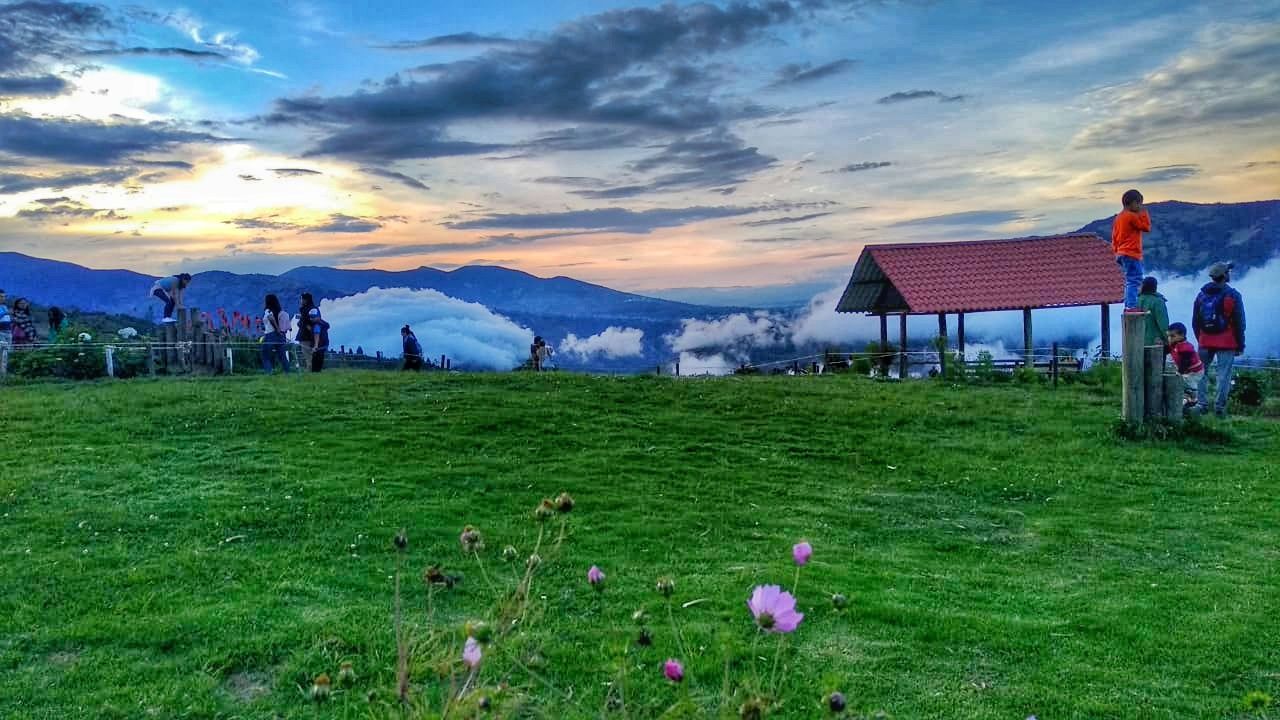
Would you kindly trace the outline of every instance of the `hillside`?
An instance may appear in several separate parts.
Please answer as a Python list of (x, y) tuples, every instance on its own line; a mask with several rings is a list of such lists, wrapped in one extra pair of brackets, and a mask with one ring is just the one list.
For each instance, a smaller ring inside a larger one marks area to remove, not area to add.
[[(518, 632), (496, 635), (456, 716), (489, 696), (495, 717), (599, 717), (625, 651), (627, 718), (692, 717), (730, 716), (772, 676), (779, 679), (773, 718), (814, 719), (825, 693), (841, 689), (858, 717), (883, 709), (896, 718), (1255, 718), (1238, 709), (1249, 691), (1275, 692), (1280, 572), (1273, 560), (1276, 468), (1262, 459), (1280, 454), (1280, 426), (1265, 420), (1236, 419), (1228, 446), (1125, 443), (1108, 433), (1120, 402), (1115, 392), (875, 383), (851, 378), (684, 381), (517, 375), (412, 376), (347, 372), (308, 378), (253, 378), (0, 387), (8, 441), (0, 446), (0, 612), (7, 629), (0, 643), (0, 717), (405, 717), (394, 711), (395, 649), (390, 618), (397, 528), (406, 528), (404, 610), (413, 640), (412, 697), (439, 712), (446, 689), (462, 687), (461, 626), (486, 618), (517, 582), (499, 555), (509, 543), (524, 563), (540, 532), (530, 512), (539, 499), (567, 489), (576, 499), (563, 548), (557, 550), (558, 518), (546, 524), (530, 605)], [(761, 582), (796, 590), (805, 619), (784, 645), (755, 631), (744, 601)], [(322, 705), (306, 699), (314, 677), (352, 662), (356, 680)], [(462, 583), (428, 592), (419, 578), (434, 563)], [(478, 561), (458, 548), (466, 523), (484, 534)], [(790, 548), (801, 537), (813, 543), (814, 559), (797, 575)], [(673, 577), (675, 632), (653, 581)], [(663, 680), (661, 665), (680, 657), (688, 674), (680, 687)], [(652, 646), (638, 645), (633, 612), (644, 607)], [(608, 574), (603, 592), (592, 592), (584, 576), (593, 563)], [(832, 609), (831, 593), (846, 595), (848, 609)]]
[[(1207, 267), (1217, 260), (1235, 261), (1240, 276), (1280, 255), (1280, 199), (1256, 202), (1231, 204), (1200, 204), (1172, 201), (1147, 205), (1153, 220), (1153, 229), (1144, 242), (1144, 254), (1148, 269), (1171, 275), (1201, 276)], [(1109, 239), (1115, 215), (1086, 224), (1080, 231), (1097, 233)]]

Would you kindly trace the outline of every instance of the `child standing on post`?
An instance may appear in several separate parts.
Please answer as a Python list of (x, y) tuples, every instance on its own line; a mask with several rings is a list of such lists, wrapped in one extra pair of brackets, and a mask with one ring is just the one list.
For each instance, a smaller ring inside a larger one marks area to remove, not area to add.
[(1186, 338), (1186, 325), (1176, 321), (1168, 326), (1168, 352), (1178, 373), (1184, 382), (1184, 411), (1194, 411), (1199, 404), (1198, 390), (1204, 375), (1205, 367), (1195, 347)]
[(1118, 214), (1113, 222), (1112, 241), (1117, 263), (1124, 277), (1125, 287), (1125, 312), (1142, 312), (1139, 303), (1139, 291), (1144, 277), (1143, 258), (1143, 242), (1142, 233), (1151, 231), (1151, 221), (1148, 213), (1144, 207), (1142, 194), (1136, 188), (1125, 192), (1122, 198), (1124, 209)]

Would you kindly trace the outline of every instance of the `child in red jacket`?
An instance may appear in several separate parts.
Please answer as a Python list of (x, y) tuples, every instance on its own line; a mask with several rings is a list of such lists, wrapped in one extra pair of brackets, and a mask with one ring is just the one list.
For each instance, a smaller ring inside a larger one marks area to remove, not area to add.
[(1184, 381), (1184, 410), (1195, 408), (1199, 403), (1198, 389), (1204, 376), (1204, 365), (1195, 347), (1186, 339), (1187, 328), (1182, 322), (1170, 323), (1168, 330), (1168, 352), (1172, 359), (1178, 373)]

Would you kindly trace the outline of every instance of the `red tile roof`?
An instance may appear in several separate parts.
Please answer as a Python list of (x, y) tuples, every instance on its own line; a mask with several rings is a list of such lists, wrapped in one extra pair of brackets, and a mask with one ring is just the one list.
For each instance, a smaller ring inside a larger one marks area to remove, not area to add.
[(1117, 303), (1123, 301), (1123, 281), (1109, 243), (1091, 232), (1051, 236), (962, 242), (870, 245), (863, 250), (845, 292), (836, 308), (840, 312), (878, 312), (924, 314), (970, 312)]

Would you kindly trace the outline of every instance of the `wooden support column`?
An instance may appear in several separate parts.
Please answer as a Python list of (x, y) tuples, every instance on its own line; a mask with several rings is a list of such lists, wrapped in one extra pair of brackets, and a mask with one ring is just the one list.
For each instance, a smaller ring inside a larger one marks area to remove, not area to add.
[(907, 379), (908, 375), (907, 336), (907, 315), (905, 312), (900, 315), (900, 346), (899, 369), (899, 375), (901, 380)]
[(882, 312), (879, 316), (880, 331), (878, 353), (875, 359), (875, 368), (880, 377), (887, 377), (892, 361), (888, 353), (888, 330), (887, 315)]
[(957, 346), (958, 352), (963, 359), (965, 347), (965, 314), (962, 312), (957, 314)]
[(1110, 305), (1104, 302), (1101, 306), (1101, 357), (1103, 362), (1110, 361), (1111, 355)]
[(947, 319), (945, 313), (938, 313), (939, 343), (938, 351), (939, 361), (939, 371), (944, 377), (947, 371), (948, 335)]
[(1165, 402), (1164, 415), (1169, 422), (1176, 423), (1182, 422), (1185, 387), (1181, 376), (1170, 370), (1165, 372), (1161, 378), (1163, 386), (1164, 402)]
[(1035, 355), (1034, 350), (1031, 308), (1023, 308), (1023, 330), (1024, 352), (1024, 360), (1026, 368), (1034, 370), (1034, 365)]
[(1135, 425), (1142, 423), (1145, 415), (1145, 375), (1144, 346), (1146, 317), (1145, 313), (1125, 313), (1122, 317), (1122, 385), (1123, 389), (1122, 408), (1124, 421)]
[(1165, 410), (1164, 397), (1163, 364), (1164, 350), (1162, 346), (1146, 346), (1144, 350), (1144, 417), (1149, 418), (1158, 418), (1163, 417)]
[(880, 350), (882, 353), (887, 351), (888, 345), (888, 329), (887, 316), (884, 312), (879, 315), (880, 333)]

